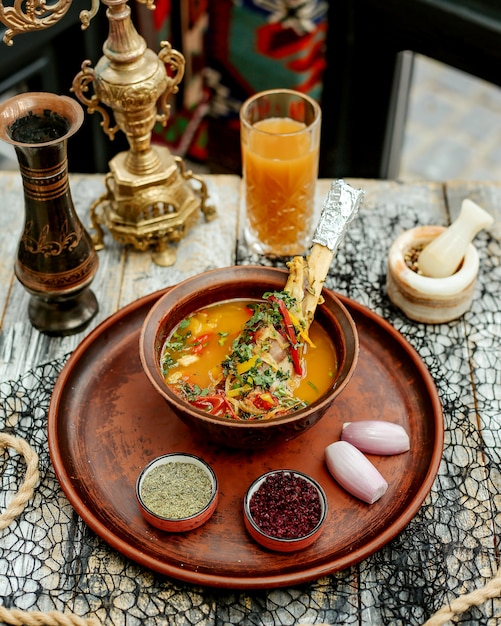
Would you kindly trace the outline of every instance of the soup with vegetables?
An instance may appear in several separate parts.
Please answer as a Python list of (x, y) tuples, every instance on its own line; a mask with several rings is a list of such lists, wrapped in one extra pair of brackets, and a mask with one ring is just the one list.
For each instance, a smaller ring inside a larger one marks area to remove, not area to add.
[(213, 415), (238, 420), (265, 419), (286, 414), (304, 407), (320, 398), (332, 385), (338, 366), (334, 345), (321, 325), (315, 321), (306, 332), (291, 311), (291, 298), (285, 291), (264, 295), (264, 301), (231, 300), (205, 307), (182, 320), (167, 339), (163, 347), (160, 366), (167, 385), (177, 394), (192, 405)]

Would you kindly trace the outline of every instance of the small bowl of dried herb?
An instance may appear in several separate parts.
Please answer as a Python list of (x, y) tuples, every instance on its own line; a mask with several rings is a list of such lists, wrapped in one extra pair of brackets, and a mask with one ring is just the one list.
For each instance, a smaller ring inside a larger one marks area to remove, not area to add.
[(306, 548), (318, 539), (328, 514), (328, 502), (324, 491), (320, 484), (310, 476), (295, 470), (280, 469), (268, 472), (258, 477), (250, 486), (244, 498), (244, 519), (246, 528), (252, 538), (265, 548), (282, 552), (292, 552)]
[(157, 528), (170, 532), (185, 532), (196, 528), (207, 522), (216, 509), (218, 498), (218, 480), (213, 470), (202, 458), (186, 453), (169, 453), (156, 458), (143, 468), (136, 482), (136, 496), (142, 514), (146, 521)]

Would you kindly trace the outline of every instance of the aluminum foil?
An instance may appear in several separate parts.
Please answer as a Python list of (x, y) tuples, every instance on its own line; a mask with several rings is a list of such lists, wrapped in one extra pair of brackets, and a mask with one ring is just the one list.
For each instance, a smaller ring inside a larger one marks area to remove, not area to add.
[(364, 195), (364, 191), (360, 189), (355, 189), (343, 180), (339, 179), (333, 182), (323, 204), (320, 218), (313, 237), (313, 242), (327, 247), (334, 253), (343, 239), (347, 230), (348, 226), (357, 213), (361, 202)]

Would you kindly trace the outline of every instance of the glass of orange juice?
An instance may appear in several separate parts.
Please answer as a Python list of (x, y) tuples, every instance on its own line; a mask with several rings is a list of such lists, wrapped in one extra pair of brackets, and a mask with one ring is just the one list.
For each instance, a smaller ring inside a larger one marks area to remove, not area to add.
[(246, 208), (246, 218), (245, 235), (247, 243), (252, 251), (269, 256), (290, 256), (302, 254), (307, 250), (311, 239), (314, 217), (315, 189), (318, 171), (321, 117), (321, 109), (317, 102), (307, 95), (289, 89), (274, 89), (255, 94), (243, 103), (240, 112), (240, 124)]

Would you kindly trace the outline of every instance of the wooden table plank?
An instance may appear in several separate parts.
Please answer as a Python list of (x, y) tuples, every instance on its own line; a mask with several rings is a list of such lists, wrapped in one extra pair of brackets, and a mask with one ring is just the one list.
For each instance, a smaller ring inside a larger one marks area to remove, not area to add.
[(21, 179), (20, 175), (15, 176), (11, 173), (0, 172), (1, 205), (0, 218), (0, 321), (2, 324), (7, 303), (14, 278), (13, 273), (13, 266), (16, 256), (19, 239), (21, 235), (24, 216), (24, 204)]
[[(460, 181), (449, 181), (446, 188), (447, 196), (453, 217), (459, 213), (462, 200), (467, 197), (476, 202), (494, 217), (495, 221), (492, 226), (478, 234), (474, 241), (479, 255), (479, 273), (471, 308), (463, 318), (472, 386), (472, 396), (462, 396), (466, 409), (457, 426), (465, 433), (470, 429), (477, 434), (476, 445), (463, 465), (464, 483), (478, 486), (479, 476), (483, 476), (483, 484), (487, 493), (480, 497), (477, 505), (473, 499), (469, 504), (470, 517), (477, 520), (480, 515), (486, 521), (484, 510), (490, 512), (489, 525), (493, 528), (498, 545), (501, 537), (501, 526), (500, 522), (501, 504), (499, 497), (501, 490), (501, 431), (500, 427), (501, 403), (501, 183), (486, 183), (478, 184)], [(473, 524), (472, 518), (471, 532), (477, 535), (486, 525)], [(493, 558), (490, 567), (490, 575), (496, 571), (498, 564)], [(460, 439), (450, 443), (452, 448), (460, 447)], [(498, 598), (494, 603), (499, 613), (501, 603)], [(487, 565), (485, 577), (490, 576)]]
[[(105, 233), (105, 250), (99, 253), (99, 268), (91, 287), (98, 297), (99, 312), (87, 329), (70, 337), (50, 339), (32, 328), (27, 316), (28, 295), (13, 275), (13, 265), (24, 216), (24, 204), (20, 175), (6, 173), (0, 179), (0, 189), (4, 190), (5, 205), (13, 208), (3, 214), (6, 223), (1, 235), (3, 263), (0, 267), (0, 305), (3, 301), (3, 325), (6, 330), (0, 340), (0, 379), (17, 378), (25, 369), (70, 353), (90, 330), (118, 309), (138, 298), (208, 269), (234, 264), (239, 200), (240, 178), (235, 176), (208, 177), (207, 182), (210, 202), (217, 208), (217, 218), (207, 223), (202, 215), (184, 239), (177, 244), (177, 262), (171, 267), (159, 267), (152, 262), (150, 252), (139, 252), (116, 243), (109, 232)], [(103, 177), (88, 175), (71, 175), (70, 186), (76, 210), (87, 229), (92, 232), (89, 215), (91, 205), (104, 191)], [(16, 219), (7, 220), (12, 214)]]

